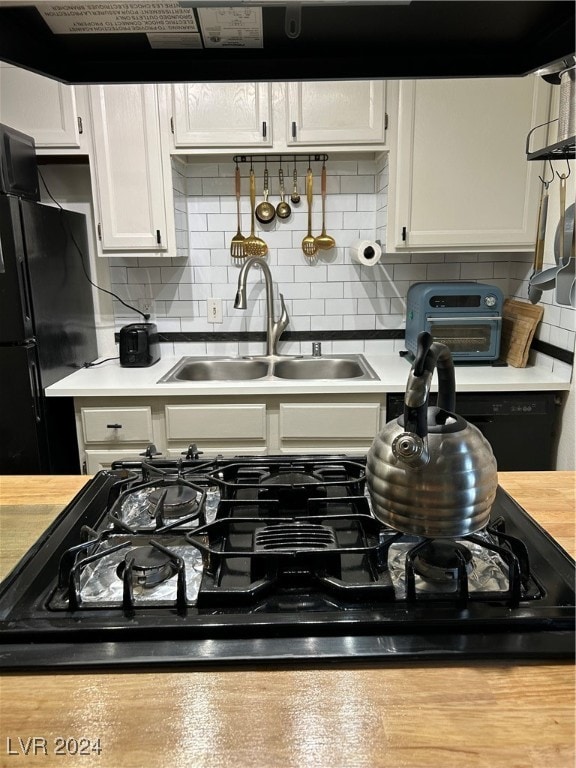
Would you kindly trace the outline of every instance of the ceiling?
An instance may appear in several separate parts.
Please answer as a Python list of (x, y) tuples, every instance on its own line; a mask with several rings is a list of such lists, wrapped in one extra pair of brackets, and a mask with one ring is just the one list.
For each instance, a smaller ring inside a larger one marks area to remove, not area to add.
[[(379, 78), (431, 78), (521, 76), (575, 52), (575, 3), (571, 0), (555, 2), (455, 1), (416, 0), (397, 4), (359, 3), (338, 4), (338, 0), (304, 0), (301, 6), (301, 32), (296, 38), (286, 35), (286, 6), (294, 10), (293, 0), (267, 0), (277, 4), (261, 7), (261, 47), (224, 49), (205, 47), (205, 36), (198, 36), (199, 48), (152, 47), (146, 31), (125, 31), (113, 34), (54, 33), (38, 9), (42, 4), (19, 0), (15, 3), (0, 2), (0, 59), (69, 83), (268, 81)], [(197, 15), (196, 2), (181, 3)], [(178, 5), (172, 0), (162, 0), (164, 5)], [(236, 4), (247, 3), (251, 0), (236, 0)]]

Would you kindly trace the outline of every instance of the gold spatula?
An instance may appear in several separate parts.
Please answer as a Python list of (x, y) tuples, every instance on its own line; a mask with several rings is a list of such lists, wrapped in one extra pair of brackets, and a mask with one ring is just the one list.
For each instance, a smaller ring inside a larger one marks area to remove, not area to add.
[(316, 238), (312, 234), (312, 223), (311, 219), (312, 211), (313, 187), (313, 176), (312, 171), (309, 167), (306, 176), (306, 194), (308, 206), (308, 234), (303, 238), (302, 245), (302, 250), (307, 257), (313, 257), (317, 252)]
[(244, 255), (251, 257), (261, 257), (265, 256), (268, 250), (267, 244), (260, 238), (255, 235), (255, 201), (256, 197), (255, 180), (255, 175), (253, 169), (250, 169), (250, 176), (249, 184), (250, 194), (251, 218), (251, 231), (249, 236), (244, 239)]
[(230, 250), (232, 258), (237, 259), (245, 258), (245, 238), (241, 233), (241, 220), (240, 209), (241, 187), (241, 180), (239, 168), (237, 165), (235, 175), (235, 190), (237, 206), (237, 225), (238, 227), (236, 235), (232, 238), (231, 243)]

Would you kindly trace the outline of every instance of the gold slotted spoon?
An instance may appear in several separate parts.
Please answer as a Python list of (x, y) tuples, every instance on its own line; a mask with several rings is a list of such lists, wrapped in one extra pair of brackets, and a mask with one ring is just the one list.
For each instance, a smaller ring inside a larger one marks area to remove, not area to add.
[(312, 210), (313, 188), (313, 178), (312, 171), (309, 167), (306, 176), (306, 194), (308, 206), (308, 232), (302, 241), (302, 250), (307, 257), (313, 257), (317, 252), (316, 238), (312, 234)]
[(242, 259), (245, 255), (245, 238), (241, 233), (241, 218), (240, 209), (241, 187), (241, 181), (239, 167), (236, 165), (235, 180), (235, 191), (237, 207), (237, 232), (231, 240), (230, 250), (232, 258), (237, 259)]
[(261, 257), (265, 256), (268, 250), (267, 244), (260, 238), (255, 235), (255, 205), (256, 195), (254, 170), (251, 168), (249, 183), (251, 215), (251, 231), (249, 236), (244, 239), (244, 252), (245, 256), (254, 257), (252, 256)]
[(333, 248), (336, 244), (335, 239), (331, 236), (326, 234), (325, 225), (325, 210), (326, 186), (326, 168), (324, 163), (322, 167), (321, 180), (322, 210), (322, 230), (320, 235), (315, 238), (316, 247), (321, 250), (327, 250)]

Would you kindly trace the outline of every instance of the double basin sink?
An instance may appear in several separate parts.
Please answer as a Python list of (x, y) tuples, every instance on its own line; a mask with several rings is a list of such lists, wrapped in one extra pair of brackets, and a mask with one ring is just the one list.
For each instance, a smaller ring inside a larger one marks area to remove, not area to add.
[(220, 357), (184, 357), (160, 379), (158, 383), (179, 383), (189, 381), (241, 381), (265, 379), (270, 380), (340, 380), (344, 379), (365, 380), (377, 380), (379, 379), (362, 354), (328, 355), (318, 357), (284, 357), (274, 358), (256, 357), (242, 358)]

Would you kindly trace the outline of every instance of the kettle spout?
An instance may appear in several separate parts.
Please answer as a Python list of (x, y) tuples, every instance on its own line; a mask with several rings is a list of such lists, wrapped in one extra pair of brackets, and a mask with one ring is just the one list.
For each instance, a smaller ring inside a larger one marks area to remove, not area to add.
[(412, 469), (419, 469), (424, 467), (430, 462), (430, 456), (427, 438), (423, 438), (416, 434), (411, 432), (404, 432), (397, 436), (392, 443), (392, 451), (395, 457)]

